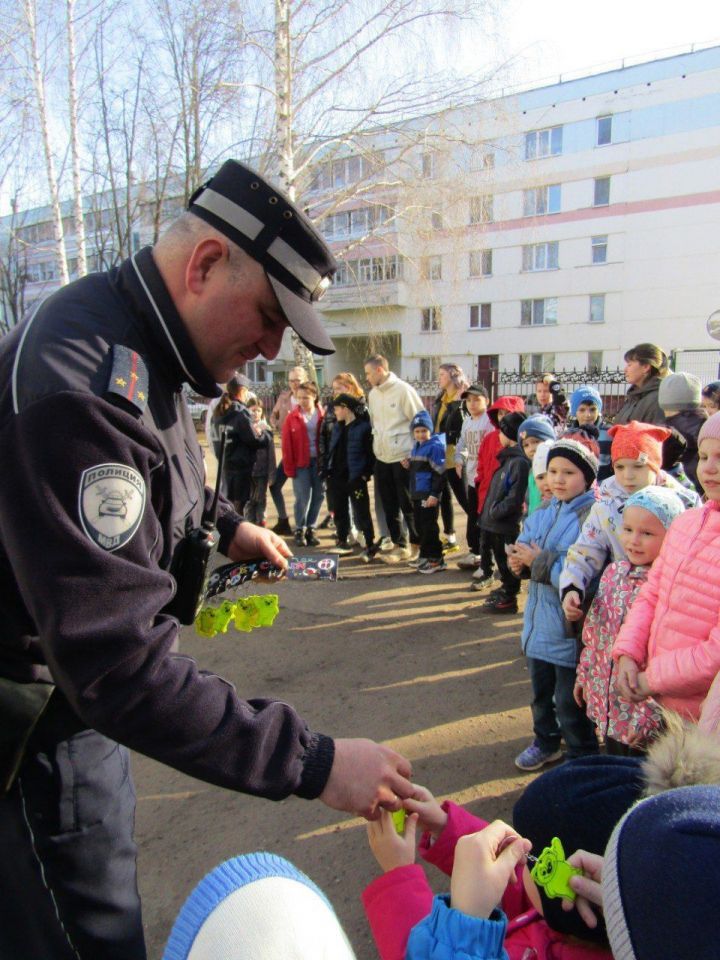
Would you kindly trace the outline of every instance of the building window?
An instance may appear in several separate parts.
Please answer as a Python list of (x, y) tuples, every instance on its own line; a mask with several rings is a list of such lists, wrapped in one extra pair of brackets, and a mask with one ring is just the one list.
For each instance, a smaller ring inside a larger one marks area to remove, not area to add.
[(612, 116), (603, 116), (596, 119), (596, 143), (598, 146), (612, 143)]
[(594, 193), (593, 206), (600, 206), (609, 205), (610, 199), (610, 177), (603, 177), (594, 179)]
[(558, 257), (559, 245), (558, 241), (529, 245), (524, 245), (522, 249), (522, 271), (541, 271), (554, 269), (558, 269)]
[(421, 158), (422, 178), (425, 179), (434, 179), (436, 175), (436, 155), (432, 153), (423, 153)]
[(603, 351), (589, 351), (587, 355), (587, 367), (589, 372), (594, 373), (598, 373), (602, 371), (603, 367)]
[(605, 295), (603, 294), (590, 295), (589, 316), (589, 322), (596, 323), (604, 322), (605, 318)]
[(420, 381), (436, 381), (439, 373), (439, 367), (441, 361), (439, 357), (425, 357), (420, 359)]
[(332, 282), (334, 286), (344, 286), (382, 282), (388, 280), (395, 280), (402, 277), (403, 269), (402, 257), (395, 255), (391, 255), (384, 257), (363, 258), (356, 260), (340, 261)]
[(491, 303), (483, 303), (481, 304), (474, 304), (470, 305), (470, 329), (489, 329), (491, 326)]
[(525, 159), (528, 160), (562, 154), (562, 141), (563, 129), (561, 125), (529, 132), (525, 136)]
[(608, 239), (607, 235), (600, 235), (591, 238), (591, 249), (592, 263), (596, 264), (607, 263), (607, 243)]
[(483, 250), (473, 250), (469, 252), (469, 277), (491, 276), (493, 269), (493, 256), (491, 248)]
[(519, 372), (522, 374), (542, 374), (555, 369), (555, 353), (527, 353), (519, 355)]
[(436, 231), (443, 230), (444, 228), (444, 221), (443, 217), (442, 212), (438, 211), (433, 211), (431, 214), (431, 228)]
[(483, 195), (470, 198), (470, 224), (488, 223), (493, 221), (493, 195)]
[(559, 212), (561, 205), (561, 186), (558, 184), (523, 190), (523, 216), (529, 216), (542, 215)]
[(267, 374), (267, 368), (266, 361), (262, 360), (255, 360), (249, 361), (245, 364), (245, 373), (247, 377), (255, 383), (266, 383), (268, 379)]
[(537, 299), (529, 299), (521, 301), (521, 326), (547, 325), (555, 325), (557, 322), (557, 307), (558, 301), (556, 297), (551, 298)]
[(420, 274), (422, 279), (427, 280), (442, 280), (442, 257), (438, 255), (422, 258), (420, 266)]
[(442, 330), (442, 313), (439, 307), (422, 308), (421, 321), (421, 332), (437, 332)]

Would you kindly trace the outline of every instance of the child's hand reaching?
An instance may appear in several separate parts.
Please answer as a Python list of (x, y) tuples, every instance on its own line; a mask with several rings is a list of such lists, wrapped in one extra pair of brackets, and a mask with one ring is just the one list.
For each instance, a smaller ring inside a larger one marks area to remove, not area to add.
[(568, 882), (577, 895), (575, 902), (566, 899), (562, 899), (562, 907), (566, 912), (576, 908), (581, 917), (589, 928), (594, 929), (597, 925), (597, 916), (590, 904), (594, 904), (602, 910), (603, 904), (601, 884), (603, 863), (603, 857), (583, 850), (578, 850), (569, 857), (567, 861), (570, 865), (583, 870), (583, 876), (572, 875)]
[(414, 785), (414, 791), (411, 797), (403, 799), (403, 806), (408, 812), (418, 814), (418, 826), (423, 831), (427, 831), (436, 839), (447, 824), (448, 816), (441, 806), (428, 789), (419, 785)]
[(574, 622), (580, 620), (583, 615), (582, 603), (578, 592), (574, 590), (570, 590), (566, 594), (562, 602), (563, 611), (566, 619), (570, 622)]
[(415, 839), (418, 814), (413, 814), (406, 819), (404, 834), (400, 835), (396, 830), (390, 813), (382, 808), (379, 820), (367, 822), (367, 831), (369, 843), (372, 852), (382, 869), (387, 872), (401, 866), (412, 865), (415, 861)]
[(451, 883), (451, 906), (468, 915), (487, 919), (500, 901), (509, 881), (513, 878), (516, 865), (527, 855), (531, 848), (531, 842), (518, 836), (511, 826), (498, 819), (479, 832), (461, 837), (456, 846)]

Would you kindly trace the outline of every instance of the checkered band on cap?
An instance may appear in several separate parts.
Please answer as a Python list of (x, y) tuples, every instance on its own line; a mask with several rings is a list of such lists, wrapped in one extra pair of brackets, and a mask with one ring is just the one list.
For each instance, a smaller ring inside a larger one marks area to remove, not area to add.
[(319, 353), (333, 353), (333, 345), (313, 307), (330, 285), (337, 264), (327, 244), (309, 219), (283, 194), (250, 168), (234, 160), (227, 160), (209, 181), (197, 189), (190, 199), (188, 209), (227, 237), (263, 265), (287, 319), (307, 346)]

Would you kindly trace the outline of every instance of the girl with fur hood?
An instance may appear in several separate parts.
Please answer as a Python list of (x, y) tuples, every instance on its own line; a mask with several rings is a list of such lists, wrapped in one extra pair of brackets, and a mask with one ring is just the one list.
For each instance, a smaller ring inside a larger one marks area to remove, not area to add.
[(622, 695), (635, 702), (641, 702), (652, 696), (662, 704), (696, 721), (711, 684), (720, 670), (720, 504), (720, 413), (706, 420), (699, 436), (698, 476), (708, 500), (701, 510), (686, 511), (673, 522), (652, 570), (614, 644), (613, 658), (618, 664), (618, 687)]

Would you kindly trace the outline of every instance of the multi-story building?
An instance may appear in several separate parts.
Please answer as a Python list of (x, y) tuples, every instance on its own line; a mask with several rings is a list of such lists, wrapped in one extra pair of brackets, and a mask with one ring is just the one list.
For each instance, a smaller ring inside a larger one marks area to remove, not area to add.
[[(717, 378), (720, 353), (704, 329), (708, 316), (720, 307), (720, 47), (713, 47), (507, 95), (378, 129), (354, 140), (361, 152), (320, 156), (301, 198), (341, 260), (336, 280), (321, 304), (338, 353), (322, 361), (325, 382), (340, 369), (359, 371), (368, 351), (387, 353), (396, 372), (410, 379), (431, 380), (442, 361), (455, 361), (474, 377), (498, 369), (529, 371), (616, 367), (629, 347), (647, 340), (681, 353), (677, 368), (694, 369), (708, 379)], [(27, 307), (58, 285), (48, 208), (26, 212), (20, 221), (28, 268)], [(257, 361), (248, 372), (260, 383), (282, 373), (292, 361), (288, 341), (276, 362)], [(141, 213), (132, 231), (132, 249), (149, 240)], [(72, 222), (68, 211), (69, 259), (72, 268)], [(90, 264), (101, 262), (97, 238)], [(94, 228), (103, 204), (93, 203)]]
[[(717, 377), (720, 355), (704, 329), (708, 316), (720, 306), (720, 47), (714, 47), (538, 88), (413, 122), (422, 133), (413, 152), (403, 151), (402, 164), (414, 163), (415, 178), (396, 178), (392, 194), (363, 190), (363, 200), (348, 201), (345, 209), (321, 221), (324, 232), (344, 262), (322, 306), (338, 349), (327, 370), (355, 369), (368, 344), (386, 349), (397, 371), (410, 378), (431, 379), (439, 362), (456, 361), (472, 374), (498, 368), (527, 370), (616, 367), (633, 344), (650, 340), (670, 351), (710, 351), (703, 357), (680, 356), (678, 364), (689, 369), (691, 364), (708, 379)], [(393, 132), (383, 132), (373, 146), (393, 169)], [(316, 186), (319, 205), (337, 187), (327, 173)], [(345, 158), (344, 175), (349, 176), (354, 159)], [(393, 216), (377, 213), (384, 202)]]

